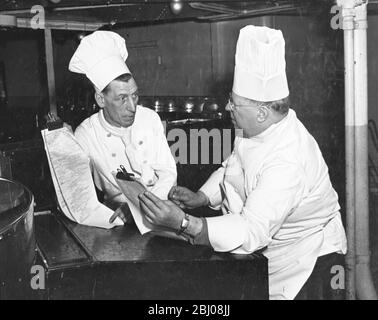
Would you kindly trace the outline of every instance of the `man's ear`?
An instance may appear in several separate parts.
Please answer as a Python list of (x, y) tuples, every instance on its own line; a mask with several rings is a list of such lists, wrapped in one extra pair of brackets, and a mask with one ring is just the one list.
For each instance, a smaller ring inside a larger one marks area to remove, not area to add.
[(257, 113), (257, 121), (260, 123), (262, 123), (267, 120), (267, 119), (269, 115), (269, 109), (265, 106), (260, 106)]
[(95, 99), (97, 103), (100, 108), (104, 108), (105, 106), (105, 102), (103, 93), (95, 92)]

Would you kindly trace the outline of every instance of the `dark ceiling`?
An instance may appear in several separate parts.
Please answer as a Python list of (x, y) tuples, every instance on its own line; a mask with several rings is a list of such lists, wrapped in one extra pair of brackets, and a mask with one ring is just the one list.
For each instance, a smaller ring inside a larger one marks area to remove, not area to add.
[[(337, 0), (254, 0), (250, 1), (230, 0), (225, 1), (203, 0), (199, 1), (185, 0), (91, 0), (0, 0), (0, 14), (12, 15), (22, 19), (29, 19), (34, 16), (31, 10), (34, 6), (39, 5), (45, 8), (46, 20), (70, 22), (93, 23), (104, 25), (124, 24), (131, 25), (189, 20), (206, 21), (217, 21), (273, 14), (298, 15), (304, 15), (321, 7), (330, 8)], [(171, 8), (172, 1), (182, 2), (182, 8), (175, 13)], [(378, 6), (369, 4), (369, 14), (374, 13)], [(370, 0), (369, 3), (378, 3), (378, 1)]]
[[(243, 1), (238, 0), (218, 1), (204, 0), (200, 1), (178, 0), (165, 1), (157, 0), (40, 0), (2, 0), (0, 4), (0, 14), (14, 15), (18, 18), (30, 18), (34, 16), (30, 9), (34, 6), (39, 5), (44, 7), (46, 15), (46, 19), (61, 21), (94, 22), (104, 24), (117, 24), (121, 23), (134, 24), (150, 22), (158, 22), (194, 19), (199, 20), (223, 20), (270, 14), (297, 14), (306, 12), (307, 8), (315, 3), (319, 5), (332, 5), (333, 0), (265, 0)], [(175, 14), (171, 8), (171, 1), (182, 1), (182, 9)]]

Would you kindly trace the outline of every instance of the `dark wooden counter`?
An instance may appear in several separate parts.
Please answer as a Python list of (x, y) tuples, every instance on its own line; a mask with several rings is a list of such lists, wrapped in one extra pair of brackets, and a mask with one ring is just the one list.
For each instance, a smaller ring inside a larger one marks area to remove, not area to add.
[(107, 230), (75, 224), (59, 214), (49, 214), (35, 217), (36, 236), (40, 255), (40, 260), (46, 271), (46, 289), (40, 296), (45, 299), (268, 299), (267, 259), (262, 255), (257, 253), (249, 255), (237, 255), (226, 253), (216, 253), (212, 249), (201, 246), (194, 246), (182, 241), (164, 238), (147, 234), (142, 237), (134, 225), (130, 225)]

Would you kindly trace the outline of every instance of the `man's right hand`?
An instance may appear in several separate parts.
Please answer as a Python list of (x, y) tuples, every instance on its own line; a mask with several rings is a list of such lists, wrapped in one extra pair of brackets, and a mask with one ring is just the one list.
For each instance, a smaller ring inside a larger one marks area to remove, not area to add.
[(168, 199), (172, 201), (178, 205), (183, 209), (194, 209), (199, 207), (208, 205), (209, 201), (208, 197), (204, 193), (200, 191), (196, 193), (192, 191), (187, 188), (179, 186), (173, 186), (170, 191), (168, 195)]
[(133, 222), (133, 218), (129, 207), (127, 203), (123, 203), (114, 213), (109, 220), (109, 223), (113, 223), (117, 217), (121, 219), (122, 220), (124, 224)]

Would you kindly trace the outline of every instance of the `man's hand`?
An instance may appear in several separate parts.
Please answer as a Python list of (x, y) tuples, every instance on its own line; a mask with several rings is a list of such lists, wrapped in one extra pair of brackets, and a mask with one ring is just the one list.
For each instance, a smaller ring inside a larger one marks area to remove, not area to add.
[(71, 133), (73, 133), (73, 129), (72, 128), (68, 123), (64, 122), (63, 123), (63, 127), (67, 128)]
[(110, 218), (109, 221), (109, 223), (113, 223), (116, 218), (119, 217), (124, 223), (125, 225), (127, 222), (131, 222), (133, 219), (130, 209), (127, 203), (123, 203), (114, 213)]
[(165, 227), (178, 231), (181, 227), (181, 223), (185, 215), (185, 214), (177, 205), (172, 202), (168, 200), (162, 200), (160, 199), (150, 192), (146, 191), (146, 192), (140, 194), (139, 196), (141, 209), (142, 209), (148, 222), (156, 226)]
[(172, 201), (178, 205), (182, 208), (193, 209), (198, 207), (205, 206), (209, 203), (209, 199), (208, 198), (203, 192), (199, 191), (196, 193), (184, 187), (178, 186), (173, 186), (170, 191), (168, 195), (168, 199)]

